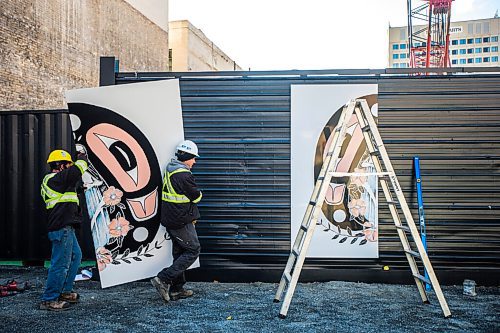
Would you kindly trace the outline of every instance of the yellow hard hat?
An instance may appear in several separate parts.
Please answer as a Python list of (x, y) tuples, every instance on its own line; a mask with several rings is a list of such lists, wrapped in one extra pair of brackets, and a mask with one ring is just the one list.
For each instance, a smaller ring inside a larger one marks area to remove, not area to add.
[(60, 161), (64, 161), (73, 162), (71, 156), (67, 151), (63, 150), (55, 150), (51, 152), (48, 157), (47, 162), (48, 163)]

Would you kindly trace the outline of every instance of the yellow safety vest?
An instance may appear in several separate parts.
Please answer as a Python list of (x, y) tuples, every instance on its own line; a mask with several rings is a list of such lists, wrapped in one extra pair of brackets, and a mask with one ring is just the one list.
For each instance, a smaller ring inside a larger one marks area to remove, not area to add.
[(189, 172), (191, 171), (181, 168), (171, 172), (166, 171), (164, 176), (163, 183), (162, 196), (162, 200), (167, 202), (179, 204), (177, 203), (188, 203), (190, 202), (197, 203), (201, 200), (202, 196), (201, 191), (198, 198), (192, 201), (185, 195), (179, 194), (175, 191), (170, 180), (171, 176), (177, 173), (184, 172)]
[[(64, 202), (73, 202), (79, 205), (79, 200), (76, 192), (67, 192), (61, 193), (54, 190), (49, 187), (47, 183), (50, 179), (56, 175), (56, 173), (52, 173), (46, 175), (43, 180), (41, 187), (41, 195), (43, 199), (46, 204), (46, 209), (52, 209), (56, 204)], [(87, 170), (88, 166), (87, 162), (83, 160), (78, 160), (74, 163), (78, 168), (82, 174)]]
[(53, 208), (56, 204), (64, 202), (73, 202), (79, 205), (79, 200), (76, 192), (67, 192), (61, 193), (54, 190), (49, 187), (47, 183), (50, 179), (56, 175), (56, 173), (52, 173), (45, 176), (42, 183), (41, 190), (41, 195), (45, 202), (47, 210)]

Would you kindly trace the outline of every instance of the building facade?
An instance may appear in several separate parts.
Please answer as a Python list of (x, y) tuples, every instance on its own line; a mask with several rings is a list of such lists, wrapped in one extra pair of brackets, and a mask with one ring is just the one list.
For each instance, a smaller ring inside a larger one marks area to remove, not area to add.
[[(493, 67), (500, 66), (499, 55), (500, 18), (496, 17), (494, 18), (454, 22), (451, 23), (450, 32), (450, 43), (449, 48), (451, 67)], [(408, 41), (407, 27), (389, 27), (388, 63), (388, 67), (393, 68), (408, 68), (410, 63)], [(423, 26), (417, 26), (412, 29), (416, 31), (423, 28)]]
[(186, 20), (174, 21), (169, 23), (169, 49), (171, 70), (175, 72), (204, 71), (237, 71), (242, 70), (240, 66), (226, 54), (217, 46), (199, 29)]
[[(0, 61), (2, 68), (0, 72), (0, 110), (52, 109), (65, 107), (64, 91), (76, 88), (95, 87), (99, 85), (99, 56), (117, 56), (121, 71), (168, 71), (168, 21), (167, 17), (168, 2), (161, 0), (102, 0), (88, 1), (66, 0), (1, 0), (0, 5)], [(164, 16), (154, 15), (153, 7), (159, 12), (163, 12)]]

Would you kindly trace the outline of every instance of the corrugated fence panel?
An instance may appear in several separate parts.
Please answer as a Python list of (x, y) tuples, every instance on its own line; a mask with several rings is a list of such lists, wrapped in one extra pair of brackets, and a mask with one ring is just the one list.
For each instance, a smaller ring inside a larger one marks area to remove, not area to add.
[[(67, 110), (45, 111), (0, 111), (0, 240), (0, 259), (14, 259), (28, 262), (44, 260), (50, 256), (50, 246), (47, 237), (45, 208), (40, 193), (40, 187), (41, 181), (48, 170), (46, 159), (52, 149), (64, 149), (74, 153), (73, 143)], [(89, 230), (82, 230), (81, 237), (85, 240), (83, 248), (88, 254), (89, 245)]]
[[(500, 135), (500, 74), (487, 74), (410, 76), (344, 75), (281, 75), (253, 76), (250, 71), (247, 76), (180, 76), (185, 135), (198, 143), (202, 156), (193, 171), (205, 195), (200, 205), (202, 218), (196, 226), (202, 243), (201, 268), (190, 272), (190, 277), (197, 280), (246, 281), (250, 280), (277, 281), (281, 275), (290, 247), (290, 85), (295, 84), (352, 84), (375, 83), (379, 84), (379, 128), (414, 216), (418, 217), (412, 162), (413, 156), (419, 155), (421, 163), (430, 258), (442, 283), (457, 283), (466, 278), (475, 278), (479, 283), (498, 284), (500, 273)], [(0, 191), (2, 227), (8, 231), (0, 234), (2, 257), (30, 258), (48, 254), (47, 248), (26, 244), (24, 232), (44, 234), (46, 230), (32, 220), (40, 220), (41, 207), (25, 202), (38, 197), (38, 185), (42, 177), (45, 155), (64, 137), (69, 148), (70, 134), (67, 122), (55, 118), (67, 116), (41, 113), (7, 115), (0, 113), (0, 145), (2, 190)], [(308, 259), (301, 279), (306, 280), (325, 280), (338, 279), (360, 281), (412, 282), (408, 266), (388, 210), (381, 200), (379, 213), (380, 225), (380, 259)], [(172, 73), (121, 73), (116, 76), (117, 85), (172, 77)], [(25, 175), (32, 172), (36, 175), (29, 181)], [(391, 267), (389, 271), (381, 270), (384, 265)]]
[[(207, 196), (201, 204), (202, 218), (198, 228), (203, 247), (202, 270), (198, 278), (234, 279), (241, 270), (256, 278), (279, 277), (290, 250), (290, 85), (295, 84), (352, 84), (379, 83), (379, 127), (415, 218), (418, 216), (412, 160), (416, 154), (421, 160), (430, 259), (445, 283), (453, 283), (472, 276), (485, 283), (498, 283), (498, 278), (483, 272), (500, 272), (500, 224), (498, 213), (500, 209), (499, 170), (500, 148), (500, 76), (479, 74), (461, 76), (387, 77), (354, 76), (282, 77), (230, 77), (206, 78), (180, 77), (186, 137), (199, 142), (202, 156), (194, 171)], [(380, 258), (376, 260), (307, 259), (303, 279), (340, 279), (374, 281), (411, 281), (406, 260), (388, 209), (380, 201)], [(117, 83), (131, 82), (138, 79), (128, 80), (125, 74)], [(391, 268), (388, 273), (381, 270), (385, 264)], [(146, 78), (151, 80), (154, 73)]]

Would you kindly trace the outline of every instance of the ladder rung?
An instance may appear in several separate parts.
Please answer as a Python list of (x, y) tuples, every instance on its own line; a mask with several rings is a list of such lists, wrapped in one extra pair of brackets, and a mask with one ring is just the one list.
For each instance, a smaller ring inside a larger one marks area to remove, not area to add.
[(322, 181), (326, 178), (323, 176), (319, 176), (317, 179), (317, 181)]
[(387, 201), (387, 204), (392, 205), (396, 205), (399, 203), (395, 201)]
[(383, 176), (379, 176), (379, 180), (383, 180), (389, 182), (390, 180), (389, 176), (387, 175), (381, 175)]
[(432, 285), (431, 281), (427, 278), (426, 278), (423, 276), (419, 274), (413, 274), (414, 277), (418, 279), (427, 284), (428, 284)]
[(315, 206), (317, 202), (315, 201), (311, 201), (310, 200), (309, 205)]
[(421, 258), (419, 257), (421, 257), (419, 253), (415, 251), (411, 250), (403, 250), (407, 253), (415, 257)]
[(304, 225), (301, 225), (300, 229), (301, 229), (306, 232), (308, 231), (308, 227)]
[(370, 155), (373, 156), (379, 157), (381, 156), (380, 151), (376, 150), (377, 151), (370, 152)]
[(292, 278), (291, 279), (291, 274), (289, 272), (285, 271), (283, 274), (285, 279), (289, 284), (290, 282)]
[(291, 253), (297, 257), (299, 256), (299, 251), (297, 249), (293, 248), (291, 252)]
[(360, 129), (364, 132), (372, 131), (371, 130), (371, 129), (369, 125), (367, 125), (362, 128)]
[(410, 232), (410, 228), (406, 226), (401, 225), (401, 226), (396, 225), (396, 228), (399, 229), (403, 230), (407, 232)]

